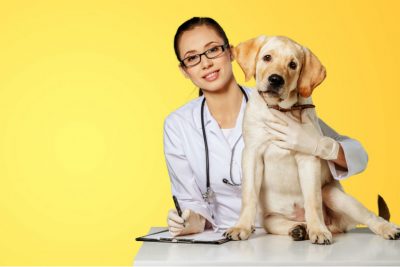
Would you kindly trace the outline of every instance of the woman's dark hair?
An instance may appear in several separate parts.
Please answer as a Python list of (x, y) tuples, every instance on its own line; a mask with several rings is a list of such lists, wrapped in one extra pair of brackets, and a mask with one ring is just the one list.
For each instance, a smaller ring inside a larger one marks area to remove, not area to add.
[[(218, 35), (223, 39), (224, 43), (225, 44), (229, 44), (229, 41), (226, 35), (226, 34), (222, 28), (214, 19), (207, 17), (194, 17), (190, 19), (181, 24), (177, 30), (174, 39), (174, 49), (176, 56), (179, 61), (181, 61), (178, 44), (181, 37), (184, 32), (187, 31), (191, 30), (196, 27), (205, 25), (215, 30)], [(199, 91), (199, 97), (203, 94), (200, 88)]]

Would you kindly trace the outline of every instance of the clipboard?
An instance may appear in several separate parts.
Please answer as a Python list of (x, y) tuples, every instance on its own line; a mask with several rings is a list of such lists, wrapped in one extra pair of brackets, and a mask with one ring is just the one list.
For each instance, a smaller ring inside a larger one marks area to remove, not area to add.
[(163, 230), (158, 232), (153, 233), (134, 239), (137, 241), (157, 242), (174, 243), (198, 244), (212, 244), (217, 245), (225, 243), (231, 240), (223, 236), (223, 232), (215, 232), (211, 230), (207, 230), (201, 233), (182, 236), (178, 236), (174, 237), (170, 234), (168, 230)]

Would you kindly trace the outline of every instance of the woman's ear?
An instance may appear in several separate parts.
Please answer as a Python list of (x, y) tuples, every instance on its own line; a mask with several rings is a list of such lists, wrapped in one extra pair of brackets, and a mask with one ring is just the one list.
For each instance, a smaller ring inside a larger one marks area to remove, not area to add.
[(235, 60), (235, 57), (233, 53), (234, 49), (234, 47), (235, 46), (231, 45), (229, 47), (230, 60), (231, 62)]
[(188, 79), (189, 77), (189, 76), (186, 71), (185, 67), (182, 66), (182, 64), (180, 64), (178, 65), (179, 69), (183, 75), (184, 77)]

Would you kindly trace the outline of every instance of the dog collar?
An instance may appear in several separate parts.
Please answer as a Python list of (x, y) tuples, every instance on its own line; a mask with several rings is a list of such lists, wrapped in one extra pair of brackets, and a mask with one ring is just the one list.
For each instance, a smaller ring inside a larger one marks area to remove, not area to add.
[(287, 112), (297, 110), (301, 110), (301, 111), (308, 108), (315, 108), (315, 105), (311, 104), (306, 104), (300, 105), (296, 104), (294, 105), (290, 108), (289, 109), (283, 108), (278, 105), (269, 105), (267, 104), (268, 107), (282, 112)]
[(315, 105), (311, 104), (296, 104), (292, 106), (293, 107), (286, 109), (287, 108), (283, 108), (278, 105), (269, 105), (266, 101), (263, 96), (263, 92), (258, 90), (258, 92), (262, 98), (265, 102), (268, 107), (282, 112), (287, 112), (296, 110), (300, 110), (301, 111), (308, 108), (315, 108)]

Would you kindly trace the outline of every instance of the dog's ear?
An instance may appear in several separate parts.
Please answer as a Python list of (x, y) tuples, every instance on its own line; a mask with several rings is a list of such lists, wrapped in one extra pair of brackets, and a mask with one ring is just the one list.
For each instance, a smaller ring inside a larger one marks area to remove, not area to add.
[(314, 54), (307, 48), (303, 46), (304, 59), (302, 68), (298, 82), (298, 90), (301, 96), (306, 98), (311, 96), (313, 89), (317, 87), (326, 77), (326, 72), (325, 68)]
[(255, 74), (256, 63), (256, 59), (260, 50), (262, 46), (268, 39), (266, 35), (262, 35), (257, 37), (241, 43), (237, 46), (233, 48), (233, 55), (234, 57), (245, 74), (245, 80), (247, 81), (251, 79)]

